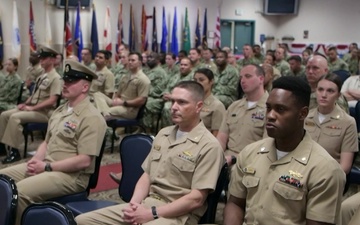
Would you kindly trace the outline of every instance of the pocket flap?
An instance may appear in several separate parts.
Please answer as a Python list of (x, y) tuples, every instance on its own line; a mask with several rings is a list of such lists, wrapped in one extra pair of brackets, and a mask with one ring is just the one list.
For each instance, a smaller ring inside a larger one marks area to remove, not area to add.
[(275, 192), (281, 196), (286, 199), (293, 200), (302, 200), (304, 196), (304, 193), (301, 189), (294, 187), (289, 186), (280, 182), (276, 182), (273, 189)]

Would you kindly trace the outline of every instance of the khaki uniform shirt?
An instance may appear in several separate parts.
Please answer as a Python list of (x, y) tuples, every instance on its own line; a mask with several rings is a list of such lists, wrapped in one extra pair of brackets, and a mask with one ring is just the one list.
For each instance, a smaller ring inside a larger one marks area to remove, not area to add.
[(305, 121), (305, 128), (312, 138), (315, 141), (319, 144), (336, 160), (340, 163), (340, 157), (341, 152), (358, 152), (358, 140), (355, 119), (348, 115), (337, 105), (334, 109), (324, 120), (320, 125), (319, 118), (318, 120), (319, 114), (317, 108), (313, 109), (309, 112), (308, 116)]
[(204, 101), (204, 104), (202, 108), (200, 113), (200, 117), (202, 120), (206, 128), (210, 131), (219, 130), (226, 113), (226, 111), (224, 105), (215, 97), (211, 94), (211, 95), (207, 97)]
[(290, 70), (290, 66), (288, 62), (284, 60), (283, 60), (279, 62), (275, 62), (275, 66), (273, 66), (281, 72), (279, 73), (283, 76), (286, 76), (288, 74)]
[(35, 82), (35, 81), (38, 77), (44, 73), (44, 69), (42, 68), (40, 64), (36, 64), (38, 65), (32, 66), (27, 67), (26, 72), (26, 80), (30, 80), (34, 82)]
[[(136, 74), (131, 75), (130, 73), (126, 75), (123, 76), (120, 81), (119, 86), (117, 93), (117, 94), (122, 100), (126, 101), (134, 99), (141, 96), (147, 98), (149, 94), (150, 88), (150, 81), (148, 77), (141, 71), (143, 70), (139, 70)], [(131, 107), (125, 107), (128, 111), (128, 113), (133, 115), (137, 115), (139, 108)]]
[(233, 155), (238, 153), (242, 151), (245, 146), (254, 142), (262, 139), (264, 135), (265, 130), (266, 110), (266, 102), (269, 95), (266, 91), (265, 93), (257, 103), (253, 107), (248, 108), (248, 102), (245, 97), (240, 100), (236, 101), (227, 109), (225, 117), (220, 128), (220, 132), (222, 132), (228, 135), (228, 140), (226, 150), (232, 152), (227, 152)]
[(328, 223), (335, 224), (337, 221), (341, 204), (343, 190), (345, 183), (345, 175), (340, 166), (321, 146), (311, 139), (310, 135), (306, 133), (303, 139), (296, 148), (281, 159), (277, 159), (277, 154), (274, 138), (267, 138), (247, 146), (237, 157), (237, 162), (232, 171), (229, 188), (229, 193), (237, 198), (246, 199), (246, 210), (244, 220), (244, 225), (257, 224), (267, 224), (276, 225), (280, 224), (293, 225), (306, 225), (306, 219)]
[(101, 92), (107, 95), (114, 92), (115, 80), (114, 76), (109, 69), (105, 66), (102, 70), (94, 72), (97, 74), (98, 78), (97, 80), (93, 80), (91, 85), (90, 92), (90, 93)]
[[(63, 160), (81, 154), (93, 156), (98, 156), (102, 144), (106, 129), (106, 122), (98, 110), (93, 106), (88, 97), (87, 97), (78, 104), (68, 113), (68, 103), (65, 104), (56, 109), (49, 120), (48, 132), (45, 139), (48, 148), (45, 159), (50, 162)], [(79, 173), (85, 174), (89, 174), (93, 173), (95, 166), (95, 157), (93, 157), (91, 165)]]
[[(208, 189), (212, 191), (215, 190), (217, 180), (224, 162), (223, 152), (219, 143), (215, 137), (208, 131), (202, 122), (201, 122), (187, 134), (176, 140), (177, 126), (171, 126), (160, 130), (153, 142), (152, 149), (142, 165), (143, 171), (150, 176), (150, 196), (157, 195), (167, 202), (172, 202), (188, 194), (194, 189), (203, 190)], [(186, 216), (189, 217), (196, 217), (200, 218), (207, 208), (206, 203), (202, 206)]]
[(48, 73), (46, 73), (41, 76), (37, 78), (34, 90), (32, 96), (30, 97), (31, 99), (30, 104), (35, 105), (44, 101), (47, 100), (50, 96), (59, 95), (61, 94), (62, 87), (62, 83), (60, 75), (57, 73), (55, 69), (54, 69)]
[[(356, 75), (358, 76), (352, 76), (346, 79), (343, 84), (341, 90), (342, 94), (343, 93), (350, 90), (360, 90), (360, 75)], [(355, 100), (350, 100), (352, 101), (348, 101), (349, 108), (350, 107), (355, 107), (357, 103), (357, 101)]]

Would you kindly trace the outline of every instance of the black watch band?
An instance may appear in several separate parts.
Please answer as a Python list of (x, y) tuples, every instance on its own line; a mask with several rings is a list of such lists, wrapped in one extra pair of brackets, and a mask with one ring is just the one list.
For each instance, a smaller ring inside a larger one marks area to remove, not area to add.
[(45, 167), (45, 171), (49, 171), (48, 172), (52, 171), (52, 168), (50, 163), (46, 163)]
[(123, 104), (126, 108), (128, 105), (127, 101), (125, 100), (123, 103)]
[(235, 164), (237, 160), (235, 156), (231, 156), (231, 164), (234, 165)]
[(154, 219), (158, 219), (159, 217), (157, 213), (156, 208), (157, 207), (153, 206), (151, 208), (153, 216)]

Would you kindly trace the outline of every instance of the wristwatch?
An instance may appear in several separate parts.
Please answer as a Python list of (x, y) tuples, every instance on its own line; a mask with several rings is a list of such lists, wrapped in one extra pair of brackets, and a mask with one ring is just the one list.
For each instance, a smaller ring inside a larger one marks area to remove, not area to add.
[(52, 171), (52, 168), (50, 163), (46, 163), (45, 167), (45, 171), (49, 171), (48, 172)]
[(157, 213), (156, 208), (157, 207), (153, 206), (151, 208), (153, 216), (154, 219), (158, 219), (159, 217)]
[(123, 103), (123, 104), (126, 108), (128, 105), (127, 101), (125, 100)]

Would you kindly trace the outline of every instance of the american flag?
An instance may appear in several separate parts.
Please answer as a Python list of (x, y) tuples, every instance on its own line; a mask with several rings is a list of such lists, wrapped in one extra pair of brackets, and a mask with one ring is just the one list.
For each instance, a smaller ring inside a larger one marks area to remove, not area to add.
[(29, 32), (30, 48), (30, 52), (32, 52), (36, 51), (36, 41), (34, 27), (34, 19), (32, 5), (32, 1), (30, 1), (30, 15)]
[(65, 9), (65, 14), (64, 21), (65, 19), (64, 26), (64, 39), (66, 54), (66, 56), (72, 55), (73, 52), (72, 39), (71, 29), (69, 19), (68, 5), (68, 1), (66, 0)]
[(111, 39), (111, 31), (110, 20), (110, 10), (108, 6), (106, 10), (105, 20), (104, 37), (104, 46), (105, 50), (111, 51), (112, 50)]
[(216, 26), (215, 33), (215, 37), (214, 42), (216, 47), (220, 48), (221, 46), (221, 39), (220, 24), (220, 8), (219, 6), (217, 13)]

